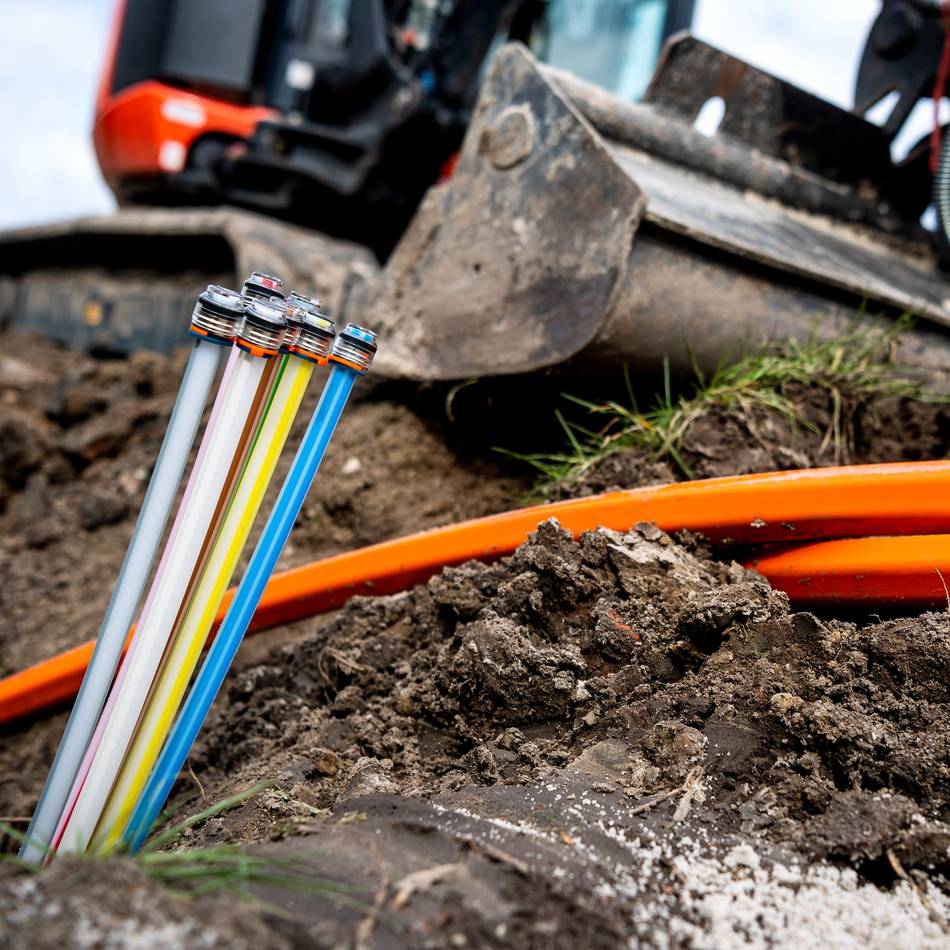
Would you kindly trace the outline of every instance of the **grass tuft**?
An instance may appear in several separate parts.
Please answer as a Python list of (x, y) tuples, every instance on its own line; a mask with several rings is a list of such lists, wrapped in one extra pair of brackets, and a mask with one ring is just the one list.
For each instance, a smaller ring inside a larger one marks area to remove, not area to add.
[(180, 823), (162, 830), (146, 840), (143, 846), (143, 851), (147, 853), (155, 851), (176, 839), (187, 830), (199, 826), (209, 819), (226, 812), (242, 804), (250, 798), (271, 787), (274, 782), (263, 782), (250, 787), (211, 805), (189, 817)]
[(244, 900), (257, 900), (250, 889), (254, 886), (301, 892), (355, 905), (352, 887), (332, 880), (316, 877), (311, 867), (302, 859), (253, 854), (235, 845), (222, 846), (164, 852), (145, 852), (136, 859), (149, 877), (179, 895), (197, 897), (225, 892)]
[(897, 339), (912, 326), (913, 320), (907, 315), (885, 330), (858, 329), (833, 339), (821, 339), (814, 333), (805, 341), (788, 341), (780, 346), (767, 345), (743, 355), (733, 363), (720, 366), (708, 379), (697, 367), (694, 388), (690, 395), (674, 397), (668, 361), (664, 361), (664, 385), (649, 411), (639, 410), (627, 368), (623, 368), (629, 404), (612, 401), (597, 404), (563, 392), (561, 397), (587, 411), (594, 423), (586, 426), (567, 420), (559, 410), (556, 415), (568, 442), (563, 452), (550, 454), (522, 454), (505, 449), (497, 450), (534, 467), (540, 476), (534, 492), (544, 498), (556, 489), (578, 483), (595, 464), (614, 452), (633, 448), (642, 450), (653, 460), (671, 460), (688, 479), (696, 476), (683, 457), (683, 446), (694, 423), (715, 408), (738, 410), (747, 414), (757, 407), (777, 413), (792, 425), (818, 432), (815, 424), (803, 416), (794, 398), (805, 387), (825, 392), (831, 407), (830, 422), (822, 434), (821, 452), (832, 447), (836, 464), (847, 462), (854, 443), (850, 416), (856, 405), (871, 406), (885, 399), (904, 398), (933, 402), (946, 400), (903, 374), (893, 360)]
[[(150, 838), (141, 852), (129, 857), (153, 880), (179, 896), (192, 897), (226, 893), (247, 901), (262, 902), (251, 892), (254, 886), (301, 892), (365, 910), (365, 904), (354, 897), (354, 889), (349, 885), (315, 876), (310, 866), (301, 858), (253, 854), (236, 845), (227, 845), (169, 851), (158, 851), (186, 831), (244, 802), (274, 784), (269, 782), (256, 785), (218, 802)], [(90, 870), (107, 855), (88, 853), (72, 856), (74, 861), (84, 862)], [(44, 870), (42, 865), (24, 864), (13, 854), (0, 854), (0, 859), (14, 862), (36, 874)], [(24, 834), (0, 821), (0, 831), (22, 844), (27, 840)], [(81, 868), (74, 877), (81, 880), (87, 872)]]

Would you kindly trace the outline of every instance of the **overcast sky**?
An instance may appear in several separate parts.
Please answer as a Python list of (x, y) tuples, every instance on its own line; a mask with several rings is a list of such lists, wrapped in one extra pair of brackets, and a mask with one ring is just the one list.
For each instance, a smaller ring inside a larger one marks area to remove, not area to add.
[[(114, 203), (98, 172), (90, 136), (95, 91), (115, 0), (0, 0), (0, 26), (4, 49), (0, 57), (0, 126), (4, 131), (0, 155), (0, 227), (35, 223), (75, 215), (109, 211)], [(708, 41), (844, 106), (849, 105), (853, 78), (864, 36), (880, 4), (873, 0), (698, 0), (695, 32)]]

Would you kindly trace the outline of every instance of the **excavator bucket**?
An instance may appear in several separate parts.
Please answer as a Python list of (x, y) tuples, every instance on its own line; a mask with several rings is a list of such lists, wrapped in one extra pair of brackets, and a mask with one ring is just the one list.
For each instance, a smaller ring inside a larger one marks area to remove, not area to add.
[[(922, 231), (899, 216), (880, 182), (891, 167), (887, 141), (879, 128), (690, 37), (682, 36), (668, 44), (644, 104), (625, 102), (567, 73), (539, 64), (523, 46), (503, 46), (488, 69), (453, 178), (431, 189), (370, 293), (362, 318), (388, 340), (374, 369), (391, 376), (430, 381), (521, 373), (567, 363), (584, 369), (625, 364), (655, 368), (662, 357), (684, 372), (693, 362), (708, 370), (738, 349), (765, 340), (839, 333), (857, 322), (883, 326), (905, 312), (917, 315), (916, 327), (902, 342), (901, 358), (934, 377), (950, 368), (950, 293)], [(718, 132), (708, 136), (693, 126), (705, 102), (719, 98), (725, 110)]]

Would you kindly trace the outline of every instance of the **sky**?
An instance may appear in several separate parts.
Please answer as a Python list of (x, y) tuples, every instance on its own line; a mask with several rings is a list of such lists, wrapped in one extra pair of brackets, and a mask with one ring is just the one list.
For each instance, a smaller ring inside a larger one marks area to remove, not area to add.
[[(107, 213), (115, 204), (99, 174), (91, 142), (94, 99), (115, 0), (0, 0), (0, 34), (4, 39), (0, 65), (0, 126), (4, 131), (0, 153), (0, 227), (20, 226), (84, 214)], [(880, 5), (877, 0), (698, 0), (694, 32), (705, 40), (843, 106), (849, 106), (853, 79), (866, 33)], [(927, 124), (925, 109), (917, 128)]]
[(0, 62), (0, 126), (4, 131), (0, 144), (0, 227), (15, 226), (82, 214), (106, 212), (115, 206), (111, 193), (100, 177), (91, 142), (91, 125), (98, 74), (106, 43), (114, 0), (0, 0), (0, 35), (5, 37)]

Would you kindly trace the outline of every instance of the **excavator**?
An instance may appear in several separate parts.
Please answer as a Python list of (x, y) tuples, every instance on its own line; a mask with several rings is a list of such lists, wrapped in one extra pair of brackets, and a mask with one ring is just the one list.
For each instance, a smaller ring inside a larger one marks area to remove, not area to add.
[(944, 97), (948, 63), (947, 22), (940, 0), (884, 0), (869, 31), (855, 82), (853, 110), (840, 108), (690, 35), (695, 0), (120, 0), (96, 101), (93, 138), (100, 167), (120, 206), (115, 214), (0, 233), (0, 325), (40, 331), (73, 347), (116, 353), (179, 346), (195, 287), (259, 269), (282, 274), (297, 290), (323, 298), (341, 320), (368, 322), (388, 340), (375, 370), (386, 376), (429, 382), (668, 361), (674, 370), (713, 367), (740, 348), (764, 340), (838, 333), (857, 322), (881, 327), (910, 312), (917, 324), (901, 341), (901, 359), (933, 378), (945, 377), (950, 360), (950, 295), (943, 270), (950, 245), (950, 137), (937, 125), (897, 162), (891, 146), (919, 101)]

